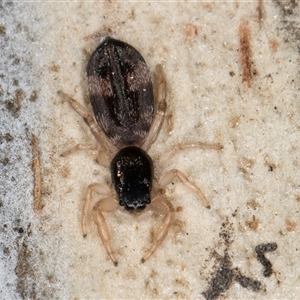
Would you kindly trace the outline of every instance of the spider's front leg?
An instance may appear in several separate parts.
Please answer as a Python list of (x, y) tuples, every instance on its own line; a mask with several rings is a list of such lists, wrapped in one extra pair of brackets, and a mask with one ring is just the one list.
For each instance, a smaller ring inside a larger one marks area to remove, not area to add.
[(96, 204), (93, 209), (93, 215), (94, 221), (97, 226), (98, 232), (101, 239), (104, 247), (111, 260), (112, 260), (116, 267), (118, 263), (113, 253), (110, 241), (111, 239), (110, 231), (107, 223), (102, 213), (105, 212), (114, 212), (118, 206), (118, 202), (112, 197), (110, 195), (112, 194), (110, 189), (108, 186), (101, 184), (92, 184), (88, 186), (85, 197), (84, 202), (81, 221), (82, 229), (84, 237), (86, 237), (87, 233), (86, 225), (88, 212), (90, 209), (92, 201), (92, 196), (93, 192), (101, 195), (105, 195), (109, 196), (103, 199), (99, 200)]
[(152, 245), (151, 247), (140, 261), (143, 263), (155, 252), (158, 247), (162, 242), (166, 236), (170, 227), (172, 224), (174, 220), (174, 208), (172, 204), (163, 196), (161, 195), (156, 197), (152, 200), (151, 207), (154, 211), (156, 211), (161, 214), (161, 213), (165, 213), (165, 214), (162, 221), (159, 226), (155, 231), (154, 233)]
[(94, 221), (97, 226), (99, 235), (102, 241), (104, 247), (107, 253), (114, 264), (116, 267), (118, 264), (118, 262), (115, 257), (111, 246), (111, 241), (110, 243), (111, 238), (110, 231), (106, 221), (102, 213), (104, 211), (115, 211), (117, 205), (114, 205), (115, 201), (113, 198), (106, 198), (101, 200), (95, 205), (93, 209), (93, 213)]

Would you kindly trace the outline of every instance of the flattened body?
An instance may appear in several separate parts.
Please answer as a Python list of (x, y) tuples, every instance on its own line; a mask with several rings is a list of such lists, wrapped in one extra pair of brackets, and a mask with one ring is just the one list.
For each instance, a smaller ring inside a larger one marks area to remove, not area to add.
[(88, 90), (90, 99), (97, 122), (110, 141), (118, 148), (130, 145), (142, 146), (149, 132), (152, 123), (154, 110), (153, 88), (149, 70), (143, 58), (138, 51), (128, 44), (108, 37), (99, 45), (90, 58), (87, 68), (87, 74)]
[(150, 197), (151, 193), (153, 178), (153, 163), (151, 158), (145, 151), (138, 147), (130, 146), (121, 149), (114, 158), (111, 163), (111, 173), (112, 181), (119, 199), (119, 204), (129, 211), (142, 211), (151, 201)]

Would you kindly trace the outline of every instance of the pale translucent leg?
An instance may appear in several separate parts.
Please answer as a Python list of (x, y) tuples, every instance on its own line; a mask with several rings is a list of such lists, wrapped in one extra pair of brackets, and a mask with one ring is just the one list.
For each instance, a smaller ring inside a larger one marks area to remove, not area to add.
[(97, 144), (77, 144), (77, 145), (68, 150), (67, 150), (60, 155), (64, 157), (65, 157), (77, 151), (82, 150), (95, 150), (99, 151), (101, 148), (101, 146)]
[[(108, 212), (115, 211), (118, 206), (117, 201), (111, 197), (107, 197), (97, 202), (93, 209), (93, 215), (94, 221), (97, 226), (99, 235), (101, 239), (105, 249), (111, 259), (115, 265), (117, 265), (117, 261), (113, 253), (110, 242), (111, 236), (110, 238), (110, 233), (109, 228), (102, 213), (103, 211)], [(87, 214), (91, 206), (92, 200), (92, 196), (93, 192), (102, 195), (106, 195), (111, 196), (111, 191), (109, 187), (105, 185), (101, 184), (93, 184), (88, 186), (85, 197), (84, 204), (82, 212), (82, 219), (81, 221), (84, 238), (87, 234), (86, 225), (87, 218)]]
[[(140, 211), (137, 215), (137, 220), (139, 221), (143, 221), (148, 219), (153, 215), (153, 211), (151, 203), (150, 205), (147, 205), (145, 209), (141, 212)], [(153, 203), (153, 200), (152, 201)]]
[(205, 207), (210, 208), (208, 201), (204, 194), (199, 187), (192, 183), (183, 173), (178, 170), (174, 169), (171, 170), (167, 172), (160, 178), (159, 183), (159, 184), (162, 188), (171, 182), (177, 177), (180, 181), (186, 187), (193, 192), (197, 194), (198, 198), (200, 198), (202, 202)]
[(168, 232), (169, 227), (172, 225), (174, 218), (174, 208), (172, 204), (164, 197), (163, 196), (159, 196), (155, 198), (152, 201), (151, 205), (152, 209), (157, 211), (160, 213), (165, 213), (165, 215), (161, 223), (154, 233), (152, 246), (151, 247), (140, 261), (143, 263), (155, 252), (158, 247), (162, 242), (166, 236)]
[(88, 211), (90, 211), (92, 203), (92, 193), (94, 192), (100, 195), (111, 196), (111, 194), (112, 194), (110, 189), (107, 185), (95, 183), (88, 186), (85, 196), (84, 201), (81, 218), (81, 223), (83, 235), (85, 238), (87, 234), (87, 227), (86, 222), (87, 224), (87, 219)]
[(157, 102), (157, 108), (155, 116), (152, 124), (147, 138), (142, 147), (145, 151), (147, 151), (155, 141), (162, 127), (165, 115), (166, 107), (166, 83), (162, 67), (163, 66), (159, 65), (156, 68), (156, 72), (158, 75), (158, 81)]
[(93, 213), (94, 221), (97, 226), (99, 235), (102, 241), (104, 247), (107, 253), (114, 264), (116, 267), (118, 263), (115, 257), (110, 243), (111, 237), (109, 228), (102, 213), (102, 211), (114, 211), (118, 205), (116, 201), (112, 198), (106, 198), (101, 200), (95, 205), (93, 209)]
[(101, 146), (98, 144), (77, 144), (77, 145), (66, 151), (61, 154), (61, 156), (67, 156), (79, 150), (97, 150), (97, 151), (101, 149)]
[(82, 117), (85, 122), (89, 127), (92, 133), (101, 147), (104, 151), (109, 152), (109, 149), (113, 147), (113, 146), (107, 139), (105, 135), (102, 131), (101, 129), (90, 114), (74, 99), (62, 91), (58, 91), (59, 96), (66, 101), (70, 102), (69, 103), (76, 112)]
[(196, 142), (194, 143), (186, 143), (178, 144), (174, 146), (170, 149), (162, 154), (159, 160), (161, 164), (162, 163), (166, 162), (169, 158), (174, 156), (178, 151), (188, 149), (195, 148), (206, 149), (219, 150), (223, 149), (223, 146), (219, 144), (209, 144), (200, 142)]
[(111, 157), (106, 152), (102, 150), (101, 146), (98, 144), (77, 144), (77, 145), (66, 151), (61, 154), (61, 156), (65, 157), (77, 151), (82, 150), (92, 150), (97, 151), (97, 162), (101, 165), (105, 167), (109, 167), (111, 159)]

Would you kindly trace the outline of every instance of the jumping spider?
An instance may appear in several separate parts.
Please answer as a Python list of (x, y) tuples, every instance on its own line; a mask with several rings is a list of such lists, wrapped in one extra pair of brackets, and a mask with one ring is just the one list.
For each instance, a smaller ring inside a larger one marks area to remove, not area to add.
[[(87, 67), (87, 84), (89, 96), (97, 123), (89, 113), (75, 100), (60, 90), (59, 95), (70, 104), (73, 108), (83, 119), (89, 127), (98, 144), (91, 144), (87, 145), (79, 144), (64, 153), (63, 157), (81, 149), (98, 150), (98, 162), (106, 167), (110, 161), (111, 180), (115, 191), (106, 185), (98, 183), (94, 183), (88, 186), (85, 196), (81, 220), (83, 235), (87, 236), (87, 215), (92, 205), (92, 197), (93, 193), (105, 196), (93, 206), (93, 217), (103, 244), (111, 260), (117, 266), (117, 261), (111, 246), (110, 231), (102, 212), (113, 212), (120, 206), (130, 213), (138, 213), (153, 210), (165, 214), (161, 223), (155, 231), (152, 246), (141, 260), (143, 262), (149, 258), (163, 241), (174, 218), (174, 208), (167, 198), (158, 191), (173, 181), (176, 177), (202, 200), (204, 206), (209, 207), (208, 201), (200, 189), (194, 184), (181, 172), (175, 169), (168, 171), (158, 181), (153, 174), (153, 163), (151, 157), (146, 153), (155, 141), (161, 129), (164, 120), (166, 108), (166, 84), (161, 66), (157, 65), (158, 83), (157, 104), (156, 111), (154, 111), (154, 101), (153, 88), (149, 70), (143, 58), (136, 49), (126, 43), (107, 37), (92, 54)], [(181, 149), (198, 147), (219, 150), (223, 147), (217, 144), (206, 144), (198, 142), (193, 144), (180, 144), (174, 147), (162, 156), (160, 160), (165, 160), (177, 151)]]

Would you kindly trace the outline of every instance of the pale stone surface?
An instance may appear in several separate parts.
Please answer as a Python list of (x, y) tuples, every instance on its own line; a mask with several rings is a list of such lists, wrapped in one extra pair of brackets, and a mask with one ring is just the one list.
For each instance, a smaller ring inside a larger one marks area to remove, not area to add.
[[(2, 47), (0, 84), (1, 106), (0, 114), (1, 122), (1, 204), (0, 299), (35, 298), (42, 299), (153, 299), (202, 299), (219, 267), (218, 255), (223, 256), (227, 250), (233, 268), (237, 267), (243, 275), (260, 281), (266, 290), (258, 292), (243, 288), (235, 280), (222, 297), (230, 299), (257, 299), (294, 298), (298, 295), (300, 262), (298, 258), (300, 193), (299, 186), (299, 52), (296, 44), (297, 34), (293, 21), (299, 19), (299, 6), (285, 6), (270, 2), (262, 3), (262, 22), (259, 21), (259, 1), (248, 3), (238, 2), (186, 3), (170, 2), (57, 2), (1, 4), (0, 42)], [(77, 152), (66, 158), (59, 157), (62, 152), (79, 143), (90, 143), (94, 141), (86, 125), (67, 104), (61, 102), (56, 92), (62, 89), (90, 109), (86, 101), (84, 73), (88, 55), (100, 43), (99, 35), (110, 34), (134, 46), (144, 57), (151, 70), (158, 64), (163, 64), (168, 85), (168, 118), (158, 139), (148, 153), (155, 159), (170, 147), (178, 143), (198, 141), (223, 144), (224, 149), (218, 152), (211, 150), (189, 150), (180, 152), (163, 168), (156, 164), (156, 175), (173, 168), (179, 169), (201, 188), (211, 204), (211, 210), (204, 208), (196, 197), (178, 182), (165, 190), (176, 210), (175, 222), (164, 242), (150, 260), (141, 265), (140, 260), (151, 241), (151, 229), (160, 221), (152, 217), (140, 221), (130, 216), (107, 214), (107, 220), (111, 228), (112, 244), (120, 265), (115, 268), (104, 250), (92, 220), (89, 224), (89, 235), (84, 240), (80, 227), (80, 216), (83, 196), (87, 185), (94, 182), (110, 183), (109, 171), (95, 163), (93, 154), (89, 152)], [(41, 154), (44, 210), (34, 216), (32, 209), (32, 190), (33, 186), (31, 136), (32, 132), (38, 137)], [(242, 82), (242, 65), (240, 57), (239, 26), (244, 21), (248, 22), (251, 37), (252, 71), (251, 87)], [(263, 275), (263, 266), (256, 260), (255, 245), (275, 241), (278, 246), (276, 251), (266, 255), (273, 264), (274, 274), (266, 279)], [(228, 247), (219, 232), (229, 233), (231, 240)], [(19, 111), (15, 97), (20, 97), (21, 107)]]

